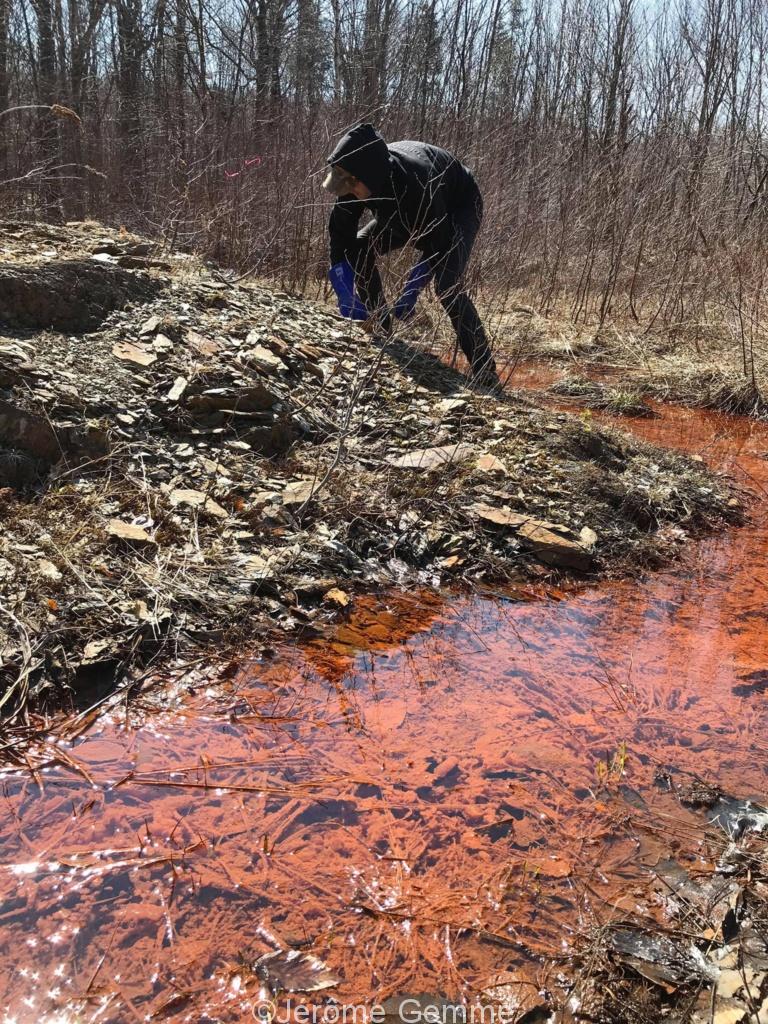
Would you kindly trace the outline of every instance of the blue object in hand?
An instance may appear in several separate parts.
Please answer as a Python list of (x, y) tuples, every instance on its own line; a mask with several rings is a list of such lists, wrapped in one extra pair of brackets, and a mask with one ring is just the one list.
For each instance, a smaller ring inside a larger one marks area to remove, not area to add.
[(414, 266), (410, 272), (403, 291), (395, 304), (393, 312), (396, 319), (407, 320), (413, 312), (419, 295), (432, 277), (432, 271), (428, 260), (423, 260)]
[(337, 296), (339, 309), (342, 316), (353, 320), (362, 321), (368, 319), (369, 315), (365, 306), (355, 293), (353, 268), (348, 261), (344, 260), (332, 266), (329, 272), (329, 278)]

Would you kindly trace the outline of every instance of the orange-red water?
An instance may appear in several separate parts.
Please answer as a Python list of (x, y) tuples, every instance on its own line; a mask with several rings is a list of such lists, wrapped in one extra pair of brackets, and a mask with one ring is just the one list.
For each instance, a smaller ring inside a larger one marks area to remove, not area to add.
[[(768, 431), (764, 425), (692, 411), (667, 410), (662, 419), (631, 425), (646, 438), (698, 454), (750, 485), (756, 495), (753, 523), (691, 545), (681, 566), (646, 579), (533, 600), (431, 595), (363, 600), (333, 640), (280, 650), (272, 660), (245, 665), (232, 680), (145, 701), (103, 718), (67, 751), (90, 777), (63, 765), (45, 770), (42, 787), (25, 774), (7, 774), (2, 781), (0, 896), (0, 1023), (37, 1024), (88, 1022), (250, 1020), (250, 995), (228, 971), (241, 953), (251, 958), (278, 945), (311, 948), (343, 977), (335, 997), (349, 1001), (407, 991), (477, 994), (505, 969), (536, 979), (538, 955), (561, 952), (573, 934), (598, 919), (633, 911), (660, 915), (646, 881), (646, 868), (667, 854), (698, 856), (696, 819), (652, 784), (659, 763), (695, 770), (740, 796), (766, 794), (766, 597), (768, 585), (768, 525), (761, 499), (768, 484)], [(602, 779), (597, 764), (607, 762), (625, 741), (627, 762)]]

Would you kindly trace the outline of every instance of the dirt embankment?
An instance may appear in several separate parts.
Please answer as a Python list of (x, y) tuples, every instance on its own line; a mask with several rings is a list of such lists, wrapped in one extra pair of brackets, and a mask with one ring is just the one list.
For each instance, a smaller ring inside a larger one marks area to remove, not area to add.
[(705, 310), (671, 327), (639, 323), (628, 318), (601, 325), (574, 323), (564, 311), (542, 315), (529, 305), (510, 303), (504, 311), (489, 311), (498, 345), (512, 358), (537, 360), (561, 368), (562, 380), (557, 383), (557, 393), (591, 408), (604, 409), (622, 416), (648, 415), (647, 399), (656, 399), (768, 420), (768, 360), (762, 326), (753, 316), (740, 319), (736, 309), (730, 322)]
[(740, 515), (735, 498), (703, 466), (595, 426), (589, 419), (542, 411), (514, 391), (500, 399), (466, 389), (466, 380), (417, 347), (418, 338), (400, 337), (384, 347), (322, 307), (247, 283), (229, 284), (189, 255), (156, 253), (148, 242), (89, 223), (52, 228), (14, 223), (0, 230), (0, 587), (2, 606), (2, 697), (5, 712), (19, 710), (31, 694), (60, 696), (86, 672), (116, 674), (215, 645), (217, 649), (267, 635), (270, 629), (316, 628), (348, 605), (355, 589), (397, 585), (439, 586), (448, 581), (546, 580), (564, 571), (592, 577), (647, 567), (673, 555), (690, 532)]

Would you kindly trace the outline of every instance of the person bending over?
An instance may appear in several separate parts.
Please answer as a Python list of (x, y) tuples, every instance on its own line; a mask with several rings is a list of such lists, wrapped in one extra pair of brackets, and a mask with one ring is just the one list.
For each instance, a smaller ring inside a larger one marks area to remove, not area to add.
[[(372, 124), (360, 124), (343, 137), (326, 161), (331, 166), (323, 184), (325, 189), (337, 196), (329, 219), (331, 278), (343, 316), (370, 321), (375, 332), (390, 334), (393, 318), (406, 319), (412, 314), (420, 291), (430, 280), (451, 321), (475, 382), (485, 386), (499, 386), (495, 363), (478, 313), (464, 286), (464, 273), (482, 220), (483, 200), (473, 173), (448, 151), (419, 141), (400, 141), (388, 145)], [(403, 291), (390, 312), (386, 304), (375, 257), (411, 243), (422, 255), (410, 273)], [(373, 218), (358, 231), (359, 222), (365, 208), (373, 212)]]

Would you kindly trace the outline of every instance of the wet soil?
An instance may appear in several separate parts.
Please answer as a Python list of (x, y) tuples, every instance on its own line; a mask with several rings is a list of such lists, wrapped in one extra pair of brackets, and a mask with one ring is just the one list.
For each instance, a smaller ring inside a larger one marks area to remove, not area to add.
[(522, 1004), (536, 1004), (540, 988), (556, 986), (559, 956), (590, 926), (634, 911), (663, 920), (663, 903), (648, 883), (648, 869), (671, 854), (685, 865), (705, 866), (700, 811), (685, 808), (653, 782), (661, 767), (695, 771), (740, 796), (766, 794), (765, 604), (768, 581), (768, 520), (761, 500), (768, 485), (768, 430), (764, 424), (690, 410), (662, 409), (660, 417), (631, 424), (639, 437), (703, 457), (712, 467), (730, 472), (754, 492), (753, 522), (690, 546), (684, 563), (659, 575), (582, 590), (361, 598), (332, 638), (289, 647), (234, 667), (229, 681), (146, 695), (126, 708), (114, 706), (74, 743), (51, 748), (51, 765), (36, 775), (7, 771), (2, 781), (0, 897), (0, 1022), (249, 1021), (256, 996), (233, 971), (240, 955), (252, 958), (279, 946), (310, 949), (342, 977), (334, 998), (352, 1001), (418, 991), (471, 997), (512, 977), (522, 981)]

